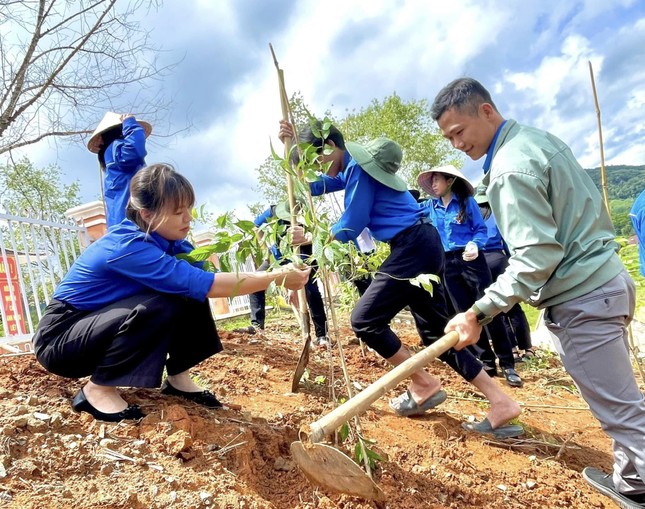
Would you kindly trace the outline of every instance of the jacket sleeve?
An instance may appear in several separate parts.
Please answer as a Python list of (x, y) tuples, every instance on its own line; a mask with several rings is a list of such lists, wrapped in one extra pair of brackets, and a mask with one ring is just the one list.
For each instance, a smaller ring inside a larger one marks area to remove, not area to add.
[(488, 192), (491, 204), (497, 205), (494, 210), (499, 229), (512, 254), (507, 268), (485, 292), (484, 296), (475, 303), (478, 308), (487, 315), (494, 315), (507, 311), (516, 303), (527, 300), (547, 282), (564, 257), (564, 247), (556, 241), (557, 226), (554, 220), (552, 208), (548, 198), (546, 178), (530, 171), (515, 171), (502, 174), (491, 181)]
[(341, 173), (335, 177), (331, 177), (327, 175), (321, 175), (321, 179), (310, 183), (310, 191), (313, 196), (320, 196), (320, 195), (334, 192), (345, 189), (345, 184), (344, 173)]
[(144, 159), (147, 154), (145, 146), (146, 143), (145, 132), (142, 126), (136, 121), (134, 117), (129, 117), (123, 120), (123, 140), (119, 143), (114, 143), (114, 149), (113, 158), (118, 168), (131, 168), (136, 170), (140, 165), (144, 164)]

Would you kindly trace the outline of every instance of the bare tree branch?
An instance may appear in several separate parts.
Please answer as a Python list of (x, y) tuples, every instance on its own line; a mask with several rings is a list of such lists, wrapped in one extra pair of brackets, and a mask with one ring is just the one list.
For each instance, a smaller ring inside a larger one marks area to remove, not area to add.
[[(151, 46), (149, 32), (141, 28), (139, 19), (159, 4), (157, 0), (132, 0), (128, 2), (112, 0), (0, 0), (0, 76), (0, 154), (50, 138), (63, 138), (87, 134), (108, 109), (146, 115), (149, 122), (168, 106), (152, 84), (160, 81), (175, 64), (159, 65), (160, 49)], [(139, 101), (132, 105), (132, 97)]]

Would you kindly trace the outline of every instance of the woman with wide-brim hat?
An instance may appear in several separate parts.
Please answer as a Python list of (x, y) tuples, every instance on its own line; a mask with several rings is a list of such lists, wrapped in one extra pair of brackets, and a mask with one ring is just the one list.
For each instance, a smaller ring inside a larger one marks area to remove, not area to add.
[(145, 166), (146, 146), (146, 139), (152, 131), (151, 125), (147, 122), (138, 120), (131, 114), (120, 114), (112, 112), (107, 112), (89, 139), (87, 146), (90, 151), (98, 155), (99, 164), (104, 173), (103, 190), (106, 212), (106, 219), (108, 228), (121, 222), (126, 216), (126, 207), (130, 193), (129, 188), (130, 182), (135, 173)]
[[(342, 137), (331, 140), (321, 138), (309, 129), (300, 133), (299, 140), (320, 148), (320, 160), (329, 167), (329, 173), (309, 185), (313, 196), (343, 189), (345, 210), (331, 230), (332, 237), (342, 242), (349, 242), (367, 226), (375, 239), (389, 244), (390, 254), (377, 270), (373, 280), (352, 311), (351, 324), (356, 335), (392, 365), (398, 365), (410, 357), (410, 352), (390, 327), (390, 322), (405, 306), (409, 306), (424, 345), (430, 345), (444, 334), (448, 314), (443, 285), (433, 281), (433, 294), (411, 284), (409, 279), (428, 274), (443, 275), (444, 254), (439, 235), (426, 216), (425, 211), (408, 191), (407, 183), (396, 174), (401, 167), (402, 151), (398, 144), (387, 138), (378, 138), (363, 144), (345, 142)], [(501, 438), (521, 434), (521, 428), (506, 423), (520, 414), (520, 408), (483, 370), (480, 362), (467, 350), (450, 349), (439, 357), (487, 397), (491, 404), (487, 419), (490, 432)], [(412, 375), (407, 391), (390, 400), (390, 407), (400, 416), (421, 415), (442, 403), (446, 397), (439, 380), (423, 369)], [(285, 124), (281, 124), (281, 135), (288, 135)]]
[[(473, 187), (463, 174), (452, 165), (433, 168), (420, 173), (417, 178), (418, 185), (432, 197), (426, 204), (429, 216), (439, 232), (446, 256), (445, 281), (450, 299), (456, 311), (463, 312), (482, 296), (485, 288), (492, 284), (492, 277), (484, 256), (479, 256), (479, 250), (483, 248), (488, 238), (487, 228), (476, 202), (473, 197), (474, 191)], [(479, 356), (490, 376), (497, 375), (497, 358), (509, 386), (520, 387), (523, 383), (516, 371), (512, 345), (500, 315), (483, 329), (477, 345), (481, 350)], [(488, 336), (489, 334), (493, 344), (492, 349)]]

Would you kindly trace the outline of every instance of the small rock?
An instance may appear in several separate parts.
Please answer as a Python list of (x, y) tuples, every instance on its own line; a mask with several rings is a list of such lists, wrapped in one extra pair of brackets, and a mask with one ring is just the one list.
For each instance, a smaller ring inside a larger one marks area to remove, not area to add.
[(177, 455), (182, 452), (188, 450), (193, 444), (193, 440), (190, 434), (182, 430), (177, 431), (165, 439), (164, 442), (167, 452), (173, 455)]
[(22, 416), (30, 413), (31, 411), (27, 405), (25, 405), (21, 404), (16, 406), (13, 412), (13, 415), (18, 416)]
[(100, 472), (103, 475), (110, 475), (114, 470), (114, 466), (110, 463), (101, 465)]
[(535, 455), (530, 455), (528, 458), (529, 461), (534, 462), (538, 459), (537, 458)]
[(502, 484), (501, 484), (497, 486), (498, 489), (504, 492), (507, 491), (507, 486), (506, 486)]
[(22, 428), (26, 427), (29, 419), (27, 415), (21, 415), (13, 419), (13, 423), (15, 427)]
[(116, 440), (107, 438), (106, 438), (99, 440), (99, 445), (102, 447), (112, 448), (113, 449), (114, 448), (110, 446), (114, 446), (116, 444)]
[(48, 430), (48, 423), (41, 420), (38, 420), (34, 418), (29, 418), (27, 424), (27, 429), (32, 432), (38, 432), (43, 433)]
[(175, 491), (171, 491), (169, 494), (169, 498), (171, 502), (175, 502), (177, 499), (177, 493)]
[(201, 500), (204, 502), (205, 502), (211, 499), (212, 498), (212, 494), (208, 492), (202, 491), (199, 495)]
[(25, 403), (26, 405), (31, 406), (37, 406), (39, 403), (38, 398), (34, 395), (30, 395), (26, 398)]
[(33, 415), (34, 418), (38, 420), (45, 421), (49, 421), (51, 420), (51, 416), (48, 414), (40, 412), (34, 412)]
[(533, 489), (536, 485), (537, 484), (536, 482), (532, 480), (528, 480), (526, 483), (526, 487), (529, 489)]

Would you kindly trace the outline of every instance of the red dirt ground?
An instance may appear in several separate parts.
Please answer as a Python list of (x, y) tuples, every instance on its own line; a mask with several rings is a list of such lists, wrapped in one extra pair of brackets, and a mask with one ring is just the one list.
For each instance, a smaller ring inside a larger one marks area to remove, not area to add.
[[(300, 508), (376, 508), (376, 503), (323, 491), (310, 483), (290, 458), (289, 448), (302, 429), (330, 411), (330, 351), (317, 349), (311, 355), (308, 378), (296, 394), (290, 392), (291, 380), (301, 347), (299, 332), (288, 315), (283, 315), (266, 330), (264, 338), (221, 331), (225, 351), (197, 367), (193, 373), (222, 400), (242, 409), (210, 410), (149, 389), (126, 389), (123, 396), (130, 402), (139, 404), (148, 415), (139, 423), (104, 424), (72, 411), (68, 402), (84, 381), (64, 379), (46, 373), (31, 355), (0, 358), (0, 507), (27, 509), (94, 508)], [(387, 405), (387, 397), (379, 399), (360, 419), (363, 434), (386, 460), (379, 462), (373, 477), (388, 498), (384, 507), (400, 509), (438, 508), (613, 508), (611, 501), (593, 491), (582, 479), (580, 472), (587, 464), (607, 470), (611, 467), (611, 445), (555, 357), (540, 351), (537, 359), (518, 368), (526, 383), (522, 389), (503, 388), (524, 405), (519, 421), (527, 431), (523, 439), (502, 444), (464, 431), (459, 423), (484, 416), (486, 406), (467, 384), (437, 360), (428, 369), (442, 380), (450, 398), (435, 411), (415, 419), (396, 417)], [(350, 378), (364, 388), (388, 370), (383, 361), (374, 354), (348, 342), (352, 332), (343, 328), (340, 334)], [(418, 345), (418, 338), (412, 326), (399, 323), (394, 327), (408, 345)], [(345, 394), (339, 367), (333, 373), (337, 397)], [(387, 396), (394, 396), (406, 387), (404, 382)]]

